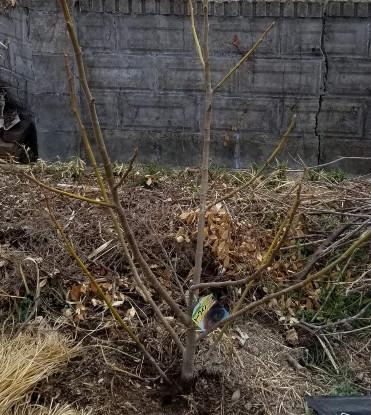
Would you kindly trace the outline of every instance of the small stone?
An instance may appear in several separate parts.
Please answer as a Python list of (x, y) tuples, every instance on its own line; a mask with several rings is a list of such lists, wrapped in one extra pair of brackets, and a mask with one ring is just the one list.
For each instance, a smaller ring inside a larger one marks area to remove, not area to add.
[(253, 407), (252, 403), (251, 402), (247, 402), (245, 405), (246, 412), (247, 411), (251, 411)]
[(241, 396), (241, 393), (239, 389), (237, 389), (233, 394), (231, 399), (233, 403), (234, 402), (235, 402), (239, 400)]

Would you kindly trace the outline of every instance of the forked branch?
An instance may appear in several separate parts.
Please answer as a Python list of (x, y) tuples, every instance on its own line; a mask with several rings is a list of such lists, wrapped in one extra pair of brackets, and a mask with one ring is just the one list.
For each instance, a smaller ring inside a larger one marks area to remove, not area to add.
[(253, 46), (251, 48), (240, 60), (225, 76), (221, 79), (213, 89), (213, 92), (215, 92), (224, 85), (225, 82), (244, 64), (253, 54), (263, 41), (266, 36), (274, 26), (276, 22), (272, 22), (260, 36)]

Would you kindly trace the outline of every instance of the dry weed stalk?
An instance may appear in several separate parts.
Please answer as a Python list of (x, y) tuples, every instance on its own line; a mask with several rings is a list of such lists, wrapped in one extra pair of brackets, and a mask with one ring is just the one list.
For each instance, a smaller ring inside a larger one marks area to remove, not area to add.
[(11, 339), (4, 336), (0, 341), (0, 413), (5, 414), (16, 404), (24, 399), (24, 396), (39, 382), (45, 379), (58, 370), (62, 364), (66, 364), (76, 349), (71, 348), (71, 343), (64, 337), (54, 332), (45, 334), (31, 335), (26, 333), (17, 335), (16, 337)]

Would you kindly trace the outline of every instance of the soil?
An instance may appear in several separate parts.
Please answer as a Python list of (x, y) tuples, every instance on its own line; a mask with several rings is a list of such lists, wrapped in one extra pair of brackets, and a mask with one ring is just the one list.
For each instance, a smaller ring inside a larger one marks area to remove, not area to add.
[[(43, 322), (73, 338), (81, 351), (57, 374), (37, 386), (33, 396), (41, 403), (54, 401), (72, 404), (98, 415), (109, 414), (270, 414), (305, 414), (304, 396), (308, 395), (333, 393), (336, 386), (349, 376), (348, 383), (363, 393), (371, 392), (371, 367), (368, 338), (364, 336), (338, 337), (332, 343), (336, 357), (337, 372), (327, 358), (313, 360), (313, 351), (318, 349), (316, 338), (303, 329), (297, 328), (298, 340), (293, 343), (287, 338), (288, 326), (278, 322), (277, 315), (272, 309), (261, 309), (239, 321), (221, 341), (217, 343), (217, 335), (211, 335), (201, 344), (197, 355), (195, 381), (191, 393), (180, 395), (176, 388), (181, 357), (163, 329), (157, 324), (149, 307), (132, 284), (127, 264), (122, 259), (105, 213), (78, 201), (68, 201), (59, 196), (48, 195), (52, 208), (93, 272), (114, 301), (120, 301), (118, 309), (174, 382), (171, 388), (161, 382), (148, 362), (143, 360), (135, 346), (113, 321), (64, 249), (51, 226), (43, 200), (43, 193), (22, 176), (0, 175), (1, 202), (0, 207), (0, 311), (3, 324), (20, 325), (28, 313), (39, 273), (42, 284), (38, 317), (31, 324)], [(131, 179), (122, 189), (123, 202), (130, 212), (130, 219), (145, 256), (174, 297), (182, 301), (178, 286), (172, 279), (167, 256), (176, 258), (177, 276), (185, 286), (192, 266), (194, 248), (191, 225), (186, 229), (191, 239), (189, 243), (177, 244), (176, 236), (181, 223), (179, 214), (195, 207), (194, 189), (198, 174), (191, 172), (153, 174), (139, 170), (133, 172)], [(243, 202), (240, 197), (228, 204), (228, 211), (240, 224), (232, 239), (237, 246), (247, 233), (262, 252), (272, 238), (272, 229), (294, 196), (276, 190), (281, 184), (271, 182), (264, 192)], [(80, 176), (74, 165), (62, 165), (37, 171), (37, 177), (61, 188), (82, 193), (89, 197), (97, 193), (91, 175), (86, 172)], [(213, 250), (208, 247), (204, 267), (204, 281), (218, 274), (220, 279), (241, 278), (234, 266), (220, 274), (220, 263)], [(288, 278), (290, 267), (300, 264), (300, 259), (287, 256), (288, 266), (284, 269), (272, 269), (267, 278), (277, 284)], [(239, 184), (240, 178), (221, 178), (219, 173), (212, 177), (212, 188), (217, 194)], [(324, 223), (309, 217), (304, 231), (307, 235), (319, 232)], [(254, 269), (257, 259), (255, 253), (241, 261), (243, 272)], [(235, 293), (228, 291), (219, 293), (222, 302), (228, 308), (234, 300)], [(340, 189), (317, 186), (319, 195), (326, 188), (329, 201), (339, 194)], [(100, 254), (94, 251), (110, 239), (111, 248)], [(264, 283), (253, 294), (260, 297), (268, 285)], [(30, 293), (26, 296), (22, 272), (28, 282)], [(337, 225), (336, 217), (325, 224), (329, 229)], [(182, 329), (176, 326), (179, 336), (185, 338)], [(371, 185), (359, 182), (359, 190)], [(355, 183), (343, 186), (355, 189)], [(162, 304), (162, 311), (168, 313), (167, 308)], [(87, 259), (95, 252), (94, 260)]]

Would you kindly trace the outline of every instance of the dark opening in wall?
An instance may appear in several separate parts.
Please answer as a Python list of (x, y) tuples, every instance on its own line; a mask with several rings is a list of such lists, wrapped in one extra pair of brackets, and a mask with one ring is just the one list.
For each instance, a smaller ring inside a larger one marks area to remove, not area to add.
[(10, 97), (5, 87), (0, 87), (0, 157), (6, 159), (13, 158), (22, 163), (34, 162), (38, 158), (37, 143), (37, 131), (30, 115)]

